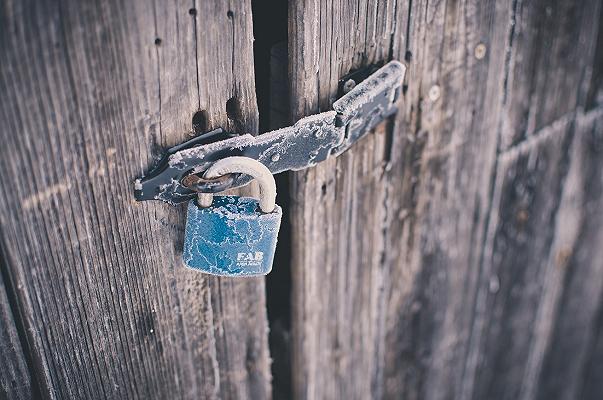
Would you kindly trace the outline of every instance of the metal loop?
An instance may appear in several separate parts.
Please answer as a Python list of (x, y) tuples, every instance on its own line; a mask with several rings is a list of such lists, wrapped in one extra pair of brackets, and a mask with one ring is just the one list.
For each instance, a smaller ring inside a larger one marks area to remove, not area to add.
[[(270, 171), (265, 165), (258, 161), (248, 157), (234, 156), (219, 160), (212, 165), (202, 176), (206, 179), (211, 179), (228, 174), (235, 173), (241, 173), (249, 175), (256, 179), (259, 183), (260, 189), (259, 205), (262, 212), (269, 213), (273, 211), (275, 207), (276, 193), (276, 185), (274, 177)], [(202, 206), (207, 203), (210, 198), (211, 194), (203, 194), (199, 193), (199, 204)]]
[(190, 174), (183, 178), (181, 182), (183, 186), (193, 191), (204, 193), (215, 193), (224, 191), (232, 187), (235, 182), (238, 175), (236, 174), (231, 174), (225, 175), (212, 179), (206, 179), (196, 174)]

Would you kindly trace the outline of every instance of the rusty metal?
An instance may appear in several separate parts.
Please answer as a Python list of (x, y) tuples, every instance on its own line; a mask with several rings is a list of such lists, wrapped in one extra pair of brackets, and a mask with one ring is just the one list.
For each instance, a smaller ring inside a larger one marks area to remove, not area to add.
[(182, 185), (191, 190), (199, 192), (210, 193), (215, 193), (223, 191), (232, 186), (236, 179), (237, 174), (228, 174), (214, 178), (206, 178), (197, 174), (189, 174), (181, 180)]

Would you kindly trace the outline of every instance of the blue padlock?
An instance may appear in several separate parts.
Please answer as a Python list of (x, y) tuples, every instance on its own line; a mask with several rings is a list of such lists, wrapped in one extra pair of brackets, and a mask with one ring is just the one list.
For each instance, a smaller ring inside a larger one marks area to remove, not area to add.
[(230, 157), (217, 161), (204, 174), (204, 178), (211, 179), (231, 173), (244, 173), (252, 176), (260, 183), (260, 201), (250, 197), (230, 196), (213, 196), (209, 194), (200, 194), (198, 199), (191, 200), (188, 205), (183, 256), (184, 264), (188, 267), (210, 274), (226, 276), (249, 276), (266, 275), (271, 271), (283, 209), (275, 204), (276, 184), (270, 171), (261, 163), (253, 159), (245, 157)]

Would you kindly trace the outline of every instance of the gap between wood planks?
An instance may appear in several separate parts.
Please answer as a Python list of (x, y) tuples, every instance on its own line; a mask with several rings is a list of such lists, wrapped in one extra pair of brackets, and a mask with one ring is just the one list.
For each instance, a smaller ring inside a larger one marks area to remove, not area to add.
[[(259, 133), (290, 125), (287, 67), (288, 2), (273, 0), (252, 0), (252, 14), (254, 37), (254, 62), (256, 93), (259, 115)], [(283, 208), (283, 214), (274, 261), (273, 271), (266, 277), (266, 298), (269, 328), (269, 345), (272, 362), (271, 366), (272, 380), (272, 394), (275, 399), (292, 397), (291, 328), (291, 246), (290, 205), (290, 182), (289, 173), (285, 172), (275, 176), (277, 187), (277, 203)]]

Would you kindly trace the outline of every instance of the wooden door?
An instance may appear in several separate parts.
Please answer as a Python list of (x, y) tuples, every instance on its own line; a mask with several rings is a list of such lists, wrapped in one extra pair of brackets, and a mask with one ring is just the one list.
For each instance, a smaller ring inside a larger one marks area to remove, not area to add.
[[(603, 390), (603, 249), (603, 6), (601, 1), (359, 0), (349, 2), (312, 0), (276, 2), (199, 0), (187, 1), (6, 1), (0, 5), (0, 398), (223, 399), (599, 399)], [(408, 65), (399, 112), (346, 153), (308, 170), (277, 176), (280, 203), (286, 210), (273, 273), (266, 278), (236, 279), (211, 277), (185, 269), (180, 262), (185, 217), (183, 209), (156, 202), (134, 202), (132, 181), (150, 168), (166, 148), (219, 125), (233, 132), (258, 133), (330, 107), (336, 95), (338, 79), (352, 70), (396, 58)]]
[(2, 282), (9, 301), (2, 291), (2, 327), (11, 341), (2, 343), (2, 393), (8, 398), (110, 398), (117, 399), (140, 398), (267, 398), (270, 393), (270, 369), (263, 279), (234, 280), (214, 278), (185, 269), (180, 261), (184, 226), (184, 210), (155, 202), (136, 203), (133, 198), (133, 180), (149, 168), (166, 147), (175, 145), (208, 128), (222, 126), (236, 132), (257, 130), (258, 119), (254, 86), (251, 2), (201, 1), (3, 2), (1, 16), (0, 126), (2, 130), (1, 163)]

